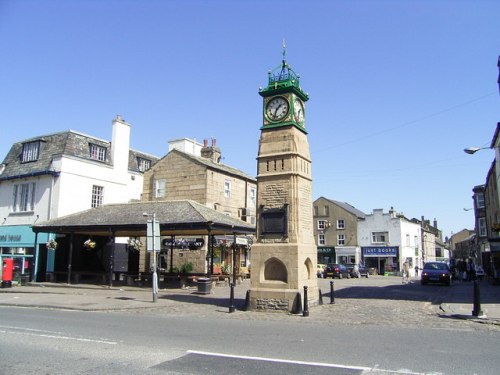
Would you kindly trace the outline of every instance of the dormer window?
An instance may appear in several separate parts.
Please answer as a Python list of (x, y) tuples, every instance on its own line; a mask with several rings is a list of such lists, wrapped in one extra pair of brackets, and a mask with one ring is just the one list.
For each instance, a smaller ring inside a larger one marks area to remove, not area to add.
[(38, 160), (39, 156), (40, 148), (40, 141), (34, 141), (36, 142), (31, 142), (23, 144), (22, 161), (23, 162), (29, 162)]
[(139, 171), (144, 172), (151, 168), (151, 160), (146, 159), (139, 157), (137, 159), (138, 167)]
[(95, 144), (91, 144), (89, 145), (90, 157), (91, 159), (101, 161), (105, 161), (106, 159), (106, 148)]

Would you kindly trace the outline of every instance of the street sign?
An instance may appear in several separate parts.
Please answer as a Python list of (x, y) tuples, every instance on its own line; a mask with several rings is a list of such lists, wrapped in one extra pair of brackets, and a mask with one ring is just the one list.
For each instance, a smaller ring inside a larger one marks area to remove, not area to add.
[(147, 251), (152, 251), (159, 252), (161, 248), (160, 239), (160, 232), (159, 221), (155, 219), (153, 225), (153, 220), (148, 220), (147, 223)]

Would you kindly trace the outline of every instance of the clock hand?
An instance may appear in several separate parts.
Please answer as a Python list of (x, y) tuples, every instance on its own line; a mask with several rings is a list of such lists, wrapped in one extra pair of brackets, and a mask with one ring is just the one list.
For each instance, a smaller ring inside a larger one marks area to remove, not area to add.
[(277, 112), (282, 105), (283, 104), (279, 104), (274, 113), (274, 117), (276, 117)]

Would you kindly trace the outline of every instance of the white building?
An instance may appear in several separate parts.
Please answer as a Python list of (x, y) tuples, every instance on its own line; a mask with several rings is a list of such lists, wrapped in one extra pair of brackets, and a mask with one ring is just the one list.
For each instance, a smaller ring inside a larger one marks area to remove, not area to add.
[(0, 257), (8, 256), (15, 259), (16, 268), (23, 273), (29, 273), (37, 281), (43, 280), (47, 271), (52, 273), (54, 265), (54, 252), (47, 251), (45, 243), (53, 236), (42, 234), (36, 238), (30, 227), (33, 223), (44, 221), (110, 203), (122, 203), (140, 199), (143, 185), (143, 173), (159, 158), (140, 152), (130, 150), (130, 126), (118, 115), (112, 122), (112, 142), (103, 140), (71, 130), (32, 138), (15, 143), (11, 148), (0, 168), (0, 217), (2, 221), (0, 228)]
[(409, 262), (411, 275), (415, 275), (414, 267), (417, 265), (422, 269), (422, 256), (420, 247), (421, 241), (421, 229), (420, 225), (412, 222), (391, 208), (388, 213), (383, 213), (383, 209), (374, 209), (372, 214), (366, 214), (363, 221), (358, 222), (358, 243), (361, 248), (362, 256), (366, 266), (372, 268), (376, 268), (379, 274), (390, 273), (399, 273), (406, 258)]

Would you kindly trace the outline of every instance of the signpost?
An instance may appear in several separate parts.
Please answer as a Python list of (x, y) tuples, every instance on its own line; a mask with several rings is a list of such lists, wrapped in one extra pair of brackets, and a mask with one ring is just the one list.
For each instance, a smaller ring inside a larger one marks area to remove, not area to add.
[[(147, 221), (147, 251), (152, 253), (153, 260), (152, 265), (153, 269), (152, 278), (152, 282), (153, 302), (157, 302), (158, 286), (157, 266), (156, 262), (157, 254), (160, 250), (160, 233), (159, 222), (156, 218), (155, 212), (152, 215), (153, 219)], [(151, 216), (145, 213), (144, 216)]]

